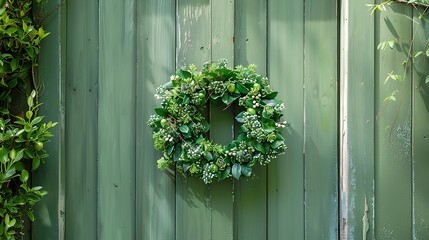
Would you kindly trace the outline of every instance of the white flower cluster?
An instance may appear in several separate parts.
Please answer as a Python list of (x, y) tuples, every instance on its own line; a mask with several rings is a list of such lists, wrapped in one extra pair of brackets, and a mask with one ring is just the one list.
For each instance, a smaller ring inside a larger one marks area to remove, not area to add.
[(276, 127), (281, 128), (285, 128), (287, 124), (287, 121), (284, 121), (280, 122), (276, 122), (275, 126), (276, 124)]
[(219, 81), (214, 81), (209, 83), (208, 89), (212, 91), (216, 94), (221, 94), (225, 92), (226, 86), (223, 82)]
[(156, 94), (154, 95), (156, 99), (165, 99), (166, 88), (163, 86), (159, 86), (156, 90)]
[(148, 123), (147, 121), (148, 126), (152, 128), (156, 127), (156, 124), (155, 123), (160, 120), (161, 120), (161, 117), (158, 115), (151, 115), (149, 118)]
[(189, 145), (189, 149), (187, 151), (187, 157), (191, 160), (195, 160), (199, 159), (203, 156), (204, 152), (201, 145)]
[(206, 185), (207, 184), (208, 184), (212, 182), (214, 177), (217, 175), (211, 171), (210, 168), (210, 163), (209, 165), (208, 163), (204, 165), (203, 176), (202, 174), (202, 179)]
[(246, 134), (248, 138), (252, 138), (256, 139), (257, 142), (261, 142), (265, 140), (266, 138), (266, 134), (262, 128), (262, 125), (257, 115), (249, 115), (246, 111), (243, 115), (244, 123), (244, 125), (248, 130)]

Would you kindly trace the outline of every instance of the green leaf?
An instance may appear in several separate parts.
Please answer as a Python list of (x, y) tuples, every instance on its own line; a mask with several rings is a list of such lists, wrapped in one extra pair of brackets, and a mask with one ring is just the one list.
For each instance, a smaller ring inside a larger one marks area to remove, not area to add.
[[(182, 167), (183, 165), (183, 172), (187, 172), (191, 167), (191, 164), (189, 163), (183, 163)], [(191, 171), (189, 172), (193, 173), (195, 172)], [(192, 165), (193, 167), (193, 164)]]
[(34, 215), (32, 211), (26, 211), (27, 214), (29, 218), (33, 223), (35, 219)]
[(40, 121), (41, 123), (41, 120), (45, 117), (43, 116), (39, 116), (35, 118), (31, 121), (31, 125), (35, 125), (39, 123)]
[(219, 174), (219, 179), (221, 180), (226, 179), (229, 175), (231, 171), (231, 167), (229, 165), (224, 171), (220, 171)]
[(176, 145), (172, 145), (168, 147), (167, 150), (167, 154), (170, 155), (171, 155), (174, 149), (174, 146)]
[(179, 161), (179, 159), (182, 153), (182, 148), (181, 144), (177, 144), (174, 150), (173, 157), (174, 161)]
[(275, 149), (282, 145), (282, 144), (285, 142), (281, 140), (277, 140), (272, 143), (271, 144), (271, 148)]
[(275, 99), (275, 98), (278, 94), (278, 92), (273, 92), (265, 96), (266, 99)]
[(271, 113), (269, 113), (264, 109), (262, 113), (263, 118), (264, 118), (268, 119), (272, 117), (273, 114)]
[(181, 125), (180, 127), (179, 125), (179, 130), (183, 133), (189, 133), (189, 127), (186, 125)]
[(179, 69), (176, 71), (176, 75), (184, 79), (189, 78), (191, 78), (192, 75), (189, 71), (181, 69)]
[(32, 171), (34, 171), (39, 167), (41, 162), (39, 157), (35, 157), (32, 162)]
[(0, 162), (5, 164), (6, 163), (7, 163), (9, 159), (8, 154), (9, 156), (9, 150), (7, 148), (3, 147), (0, 150)]
[(28, 178), (29, 178), (29, 174), (28, 171), (24, 170), (22, 170), (20, 177), (21, 182), (27, 182)]
[(45, 35), (43, 28), (39, 28), (38, 33), (40, 37), (41, 35), (42, 39)]
[(255, 146), (256, 150), (258, 150), (260, 152), (265, 153), (265, 150), (262, 143), (258, 142), (254, 144), (256, 145)]
[(22, 150), (18, 151), (15, 157), (14, 161), (16, 162), (20, 161), (23, 157), (24, 153), (24, 149), (20, 149)]
[(232, 95), (225, 93), (222, 97), (222, 102), (227, 105), (231, 104), (233, 102), (241, 96), (238, 94), (232, 94)]
[(155, 108), (155, 112), (160, 116), (163, 117), (167, 117), (168, 115), (168, 110), (163, 108)]
[(252, 167), (246, 165), (242, 165), (241, 173), (246, 176), (249, 177), (252, 175)]
[(5, 177), (6, 179), (12, 177), (16, 172), (16, 170), (13, 166), (6, 172)]
[(186, 139), (192, 138), (192, 136), (190, 132), (186, 133), (183, 133), (182, 136)]
[(13, 34), (15, 33), (19, 30), (15, 27), (9, 27), (8, 29), (7, 27), (6, 33), (7, 35), (11, 36), (15, 35)]
[[(29, 47), (25, 48), (25, 49), (29, 56), (33, 59), (35, 56), (34, 55), (34, 51), (33, 47)], [(20, 33), (20, 31), (17, 32)]]
[(18, 62), (16, 58), (12, 59), (12, 60), (10, 64), (12, 72), (13, 71), (15, 71), (16, 70), (18, 66)]
[(284, 137), (278, 133), (276, 133), (276, 139), (279, 140), (285, 141)]
[(25, 166), (23, 162), (21, 161), (17, 162), (16, 161), (13, 165), (13, 166), (16, 170), (17, 171), (21, 171), (25, 169)]
[(36, 194), (32, 194), (28, 195), (28, 198), (33, 201), (35, 202), (39, 202), (41, 200), (41, 196), (40, 196)]
[(243, 85), (244, 84), (238, 83), (236, 85), (237, 90), (241, 93), (243, 94), (247, 94), (249, 91), (250, 90)]
[(29, 124), (27, 122), (24, 126), (24, 130), (27, 132), (30, 132), (32, 128), (33, 127)]
[(277, 105), (278, 102), (275, 100), (269, 99), (265, 99), (263, 100), (262, 101), (262, 102), (269, 106), (273, 107)]
[(181, 103), (185, 104), (189, 104), (191, 99), (190, 98), (190, 97), (186, 95), (186, 96), (183, 97), (183, 102)]
[(262, 122), (262, 129), (266, 132), (271, 132), (275, 131), (276, 127), (275, 126), (275, 121), (271, 119), (263, 119)]
[(204, 154), (204, 158), (208, 160), (208, 161), (212, 161), (213, 159), (213, 155), (209, 152), (207, 152)]
[(8, 109), (0, 107), (0, 113), (5, 114), (3, 115), (9, 114), (9, 113)]
[(206, 120), (202, 120), (201, 123), (204, 127), (204, 129), (203, 133), (205, 133), (209, 131), (210, 129), (210, 125)]
[(27, 104), (31, 109), (34, 105), (34, 103), (33, 98), (34, 97), (30, 96), (27, 98)]
[(236, 121), (240, 123), (244, 123), (244, 117), (243, 119), (244, 111), (241, 112), (235, 117)]
[(27, 119), (30, 120), (32, 118), (33, 114), (33, 112), (31, 111), (27, 111), (26, 114)]
[(238, 163), (234, 163), (234, 165), (232, 167), (232, 176), (238, 180), (239, 180), (240, 176), (241, 176), (241, 172), (242, 166)]

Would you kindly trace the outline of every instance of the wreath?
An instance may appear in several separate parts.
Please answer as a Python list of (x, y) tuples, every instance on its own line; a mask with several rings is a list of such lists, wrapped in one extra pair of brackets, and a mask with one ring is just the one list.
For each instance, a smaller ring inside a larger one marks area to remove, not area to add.
[[(155, 108), (156, 114), (149, 117), (148, 124), (153, 129), (154, 148), (161, 151), (164, 155), (157, 162), (158, 168), (162, 170), (174, 165), (178, 171), (201, 179), (207, 184), (215, 180), (219, 181), (231, 177), (238, 179), (242, 176), (249, 177), (253, 176), (252, 169), (256, 163), (263, 165), (267, 164), (278, 155), (284, 152), (286, 145), (281, 133), (286, 126), (286, 121), (279, 121), (283, 114), (284, 105), (281, 100), (276, 99), (278, 92), (274, 92), (269, 85), (268, 79), (255, 72), (256, 66), (251, 64), (247, 67), (238, 66), (233, 69), (227, 68), (226, 60), (220, 60), (216, 63), (206, 63), (201, 71), (197, 71), (195, 66), (191, 65), (186, 69), (179, 69), (169, 82), (157, 88), (155, 97), (162, 100), (161, 108)], [(210, 127), (210, 123), (205, 119), (203, 110), (207, 108), (209, 101), (213, 104), (224, 104), (227, 108), (234, 104), (239, 111), (235, 119), (239, 126), (238, 135), (231, 143), (225, 146), (214, 143), (207, 138)]]

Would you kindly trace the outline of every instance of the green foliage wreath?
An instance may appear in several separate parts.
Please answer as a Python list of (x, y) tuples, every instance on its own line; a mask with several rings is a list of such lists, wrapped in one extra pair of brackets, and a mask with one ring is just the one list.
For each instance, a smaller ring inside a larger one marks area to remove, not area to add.
[[(150, 117), (148, 124), (153, 130), (154, 148), (163, 152), (163, 157), (157, 161), (159, 169), (163, 170), (171, 165), (175, 165), (177, 170), (186, 174), (200, 178), (207, 184), (215, 180), (219, 181), (234, 176), (237, 180), (243, 175), (247, 177), (252, 176), (252, 168), (257, 163), (264, 165), (268, 163), (279, 154), (283, 153), (286, 147), (281, 132), (286, 127), (286, 122), (280, 120), (284, 106), (281, 100), (276, 99), (277, 93), (270, 88), (267, 78), (263, 77), (255, 72), (256, 65), (251, 65), (247, 67), (239, 66), (233, 69), (229, 69), (225, 60), (219, 60), (218, 63), (204, 64), (202, 71), (197, 71), (195, 66), (191, 65), (186, 69), (179, 69), (169, 82), (158, 88), (156, 97), (162, 99), (162, 107), (155, 109), (156, 114)], [(209, 101), (213, 104), (222, 104), (226, 105), (225, 109), (235, 104), (239, 110), (239, 114), (235, 118), (239, 126), (237, 138), (225, 146), (214, 143), (206, 138), (210, 129), (210, 125), (206, 120), (203, 112)]]

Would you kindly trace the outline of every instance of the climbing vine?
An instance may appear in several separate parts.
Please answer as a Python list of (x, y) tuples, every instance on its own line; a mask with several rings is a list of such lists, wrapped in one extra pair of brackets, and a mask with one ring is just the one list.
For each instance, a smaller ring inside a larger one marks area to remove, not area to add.
[(36, 20), (33, 11), (33, 4), (43, 4), (42, 0), (0, 0), (0, 239), (21, 239), (24, 234), (24, 222), (28, 219), (34, 221), (33, 207), (46, 193), (41, 186), (31, 186), (31, 172), (35, 171), (48, 156), (44, 149), (44, 145), (52, 135), (49, 131), (57, 123), (49, 122), (43, 122), (44, 116), (38, 115), (37, 110), (41, 103), (37, 100), (42, 86), (36, 77), (35, 70), (37, 66), (40, 43), (48, 35)]
[[(406, 56), (402, 63), (404, 70), (402, 73), (393, 72), (387, 73), (385, 83), (392, 80), (397, 81), (404, 81), (410, 71), (409, 71), (413, 66), (413, 64), (419, 61), (428, 60), (429, 58), (429, 41), (427, 38), (423, 44), (417, 44), (425, 47), (421, 49), (414, 50), (416, 45), (415, 38), (417, 31), (421, 25), (421, 21), (422, 22), (428, 21), (424, 17), (428, 14), (429, 6), (429, 0), (385, 0), (378, 4), (367, 4), (370, 8), (372, 14), (376, 11), (384, 12), (389, 10), (387, 8), (393, 4), (402, 4), (407, 7), (412, 6), (418, 13), (418, 18), (420, 22), (408, 17), (415, 25), (414, 31), (412, 36), (408, 43), (409, 47), (406, 53)], [(379, 43), (377, 47), (378, 50), (383, 51), (387, 49), (394, 49), (401, 44), (398, 44), (399, 39), (391, 39)], [(385, 98), (385, 101), (397, 101), (396, 96), (399, 90), (395, 89), (390, 95)], [(424, 76), (424, 83), (429, 85), (429, 75)]]

